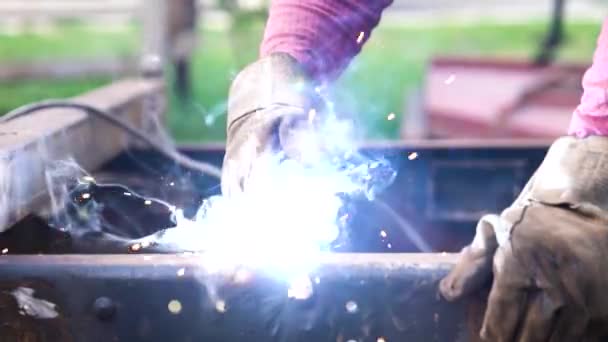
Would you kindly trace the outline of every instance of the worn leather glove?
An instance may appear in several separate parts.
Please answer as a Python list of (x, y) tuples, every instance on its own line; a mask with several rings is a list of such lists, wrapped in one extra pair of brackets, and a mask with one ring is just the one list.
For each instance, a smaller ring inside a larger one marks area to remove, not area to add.
[(285, 157), (301, 160), (311, 159), (318, 149), (315, 129), (317, 108), (320, 104), (312, 82), (298, 62), (287, 54), (277, 53), (261, 59), (245, 68), (235, 79), (230, 89), (228, 107), (226, 151), (222, 173), (222, 193), (229, 196), (242, 191), (246, 187), (254, 168), (265, 162), (263, 155), (283, 153)]
[(608, 220), (608, 137), (590, 137), (583, 139), (565, 137), (557, 140), (551, 147), (543, 162), (514, 203), (499, 216), (489, 214), (479, 221), (474, 241), (461, 252), (459, 263), (440, 284), (440, 291), (447, 300), (455, 300), (476, 291), (490, 279), (493, 270), (494, 278), (480, 335), (486, 341), (598, 341), (608, 330)]

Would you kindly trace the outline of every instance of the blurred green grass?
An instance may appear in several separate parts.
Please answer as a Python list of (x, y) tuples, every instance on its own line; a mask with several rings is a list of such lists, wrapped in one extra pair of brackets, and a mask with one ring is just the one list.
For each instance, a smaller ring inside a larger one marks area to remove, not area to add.
[[(399, 121), (405, 106), (404, 102), (409, 92), (419, 87), (423, 79), (425, 64), (434, 55), (510, 57), (521, 59), (533, 57), (545, 32), (546, 22), (537, 22), (507, 25), (490, 22), (471, 24), (447, 24), (419, 27), (382, 25), (374, 31), (364, 50), (339, 80), (334, 91), (338, 108), (356, 115), (364, 131), (364, 136), (371, 139), (394, 139), (398, 137)], [(242, 67), (256, 58), (258, 45), (262, 34), (263, 21), (253, 19), (246, 22), (240, 21), (233, 31), (205, 29), (201, 31), (201, 40), (195, 55), (193, 67), (193, 99), (181, 104), (175, 96), (171, 96), (168, 122), (172, 133), (178, 141), (219, 141), (225, 138), (225, 101), (230, 81)], [(127, 55), (137, 52), (137, 30), (133, 28), (122, 32), (102, 32), (79, 26), (63, 28), (61, 33), (47, 36), (0, 36), (0, 62), (33, 58), (79, 57), (117, 55)], [(45, 98), (72, 96), (110, 81), (109, 77), (80, 80), (52, 80), (0, 83), (0, 111), (4, 112), (21, 104)], [(589, 63), (600, 27), (600, 22), (568, 22), (566, 26), (566, 43), (559, 49), (558, 60)], [(390, 121), (385, 118), (392, 111), (398, 118)]]

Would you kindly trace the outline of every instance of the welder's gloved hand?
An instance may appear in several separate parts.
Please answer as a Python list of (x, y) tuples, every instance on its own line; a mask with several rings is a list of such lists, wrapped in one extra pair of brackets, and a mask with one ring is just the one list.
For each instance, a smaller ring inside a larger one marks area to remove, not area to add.
[(480, 220), (474, 241), (461, 252), (459, 263), (440, 284), (440, 291), (447, 300), (454, 300), (470, 294), (488, 281), (493, 271), (494, 277), (481, 332), (482, 337), (488, 341), (595, 341), (608, 330), (608, 202), (608, 137), (590, 137), (583, 139), (563, 137), (553, 144), (541, 165), (515, 202), (499, 216), (490, 214)]
[(312, 82), (298, 62), (287, 54), (277, 53), (261, 59), (245, 68), (235, 79), (230, 89), (228, 107), (226, 154), (224, 160), (222, 174), (222, 193), (227, 196), (243, 191), (256, 164), (263, 163), (263, 155), (284, 152), (285, 157), (307, 162), (317, 157), (319, 140), (315, 129), (317, 108), (320, 103)]

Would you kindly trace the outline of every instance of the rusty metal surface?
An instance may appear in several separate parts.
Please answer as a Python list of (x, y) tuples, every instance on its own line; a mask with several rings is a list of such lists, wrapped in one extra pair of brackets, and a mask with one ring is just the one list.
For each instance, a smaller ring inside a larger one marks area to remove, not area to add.
[[(48, 202), (46, 198), (45, 171), (48, 165), (54, 161), (72, 158), (86, 170), (94, 170), (107, 161), (119, 154), (130, 142), (127, 135), (121, 130), (101, 120), (89, 116), (81, 111), (70, 109), (44, 110), (0, 124), (0, 209), (0, 231), (31, 212), (41, 210)], [(136, 127), (150, 128), (149, 103), (162, 96), (163, 86), (160, 80), (131, 79), (117, 82), (77, 97), (76, 100), (116, 114)]]
[(5, 294), (19, 287), (34, 289), (34, 298), (55, 304), (58, 316), (52, 319), (36, 319), (20, 312), (17, 303), (9, 296), (0, 297), (0, 317), (4, 317), (4, 329), (10, 329), (12, 336), (30, 336), (30, 340), (13, 337), (10, 341), (316, 341), (474, 341), (480, 310), (468, 318), (465, 303), (448, 303), (440, 299), (437, 293), (437, 283), (454, 263), (454, 254), (329, 254), (323, 256), (319, 267), (309, 275), (313, 287), (312, 296), (306, 299), (288, 298), (289, 283), (260, 269), (239, 268), (215, 273), (203, 256), (157, 255), (56, 256), (0, 256), (0, 288)]

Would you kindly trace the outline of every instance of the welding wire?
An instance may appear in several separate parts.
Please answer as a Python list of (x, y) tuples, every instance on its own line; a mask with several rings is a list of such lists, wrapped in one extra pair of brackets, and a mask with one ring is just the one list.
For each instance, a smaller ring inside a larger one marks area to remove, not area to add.
[(97, 117), (117, 127), (122, 129), (130, 135), (142, 141), (150, 146), (166, 157), (183, 167), (190, 170), (212, 176), (217, 178), (221, 178), (221, 169), (211, 164), (195, 160), (148, 137), (141, 131), (106, 111), (87, 104), (66, 100), (45, 100), (43, 101), (27, 104), (17, 108), (0, 117), (0, 123), (5, 123), (16, 118), (41, 110), (53, 108), (64, 108), (79, 109)]

